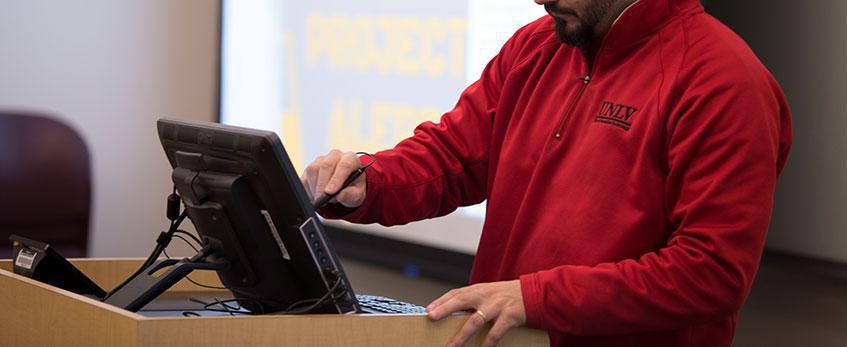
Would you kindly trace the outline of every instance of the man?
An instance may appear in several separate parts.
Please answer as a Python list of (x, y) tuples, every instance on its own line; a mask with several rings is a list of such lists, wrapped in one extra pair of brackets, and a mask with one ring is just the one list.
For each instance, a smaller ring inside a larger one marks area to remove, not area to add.
[[(443, 116), (439, 124), (425, 122), (395, 148), (375, 154), (377, 161), (360, 180), (337, 195), (338, 202), (321, 211), (324, 216), (362, 223), (398, 224), (445, 215), (462, 206), (488, 201), (487, 216), (470, 280), (473, 285), (449, 292), (426, 307), (434, 321), (460, 310), (476, 310), (450, 344), (461, 345), (487, 322), (493, 324), (484, 345), (493, 346), (508, 329), (522, 325), (549, 330), (553, 346), (730, 346), (739, 312), (755, 276), (771, 214), (774, 187), (790, 147), (790, 110), (778, 85), (741, 39), (705, 12), (696, 0), (537, 0), (550, 14), (518, 30), (488, 65), (479, 80), (465, 90), (454, 109)], [(359, 163), (354, 154), (335, 151), (317, 159), (306, 171), (302, 180), (312, 194), (333, 193)]]

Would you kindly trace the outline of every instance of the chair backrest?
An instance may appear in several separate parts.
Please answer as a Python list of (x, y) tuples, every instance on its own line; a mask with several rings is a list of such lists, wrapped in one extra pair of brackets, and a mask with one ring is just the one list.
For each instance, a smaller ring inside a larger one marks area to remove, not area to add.
[(16, 234), (48, 243), (67, 257), (84, 257), (87, 252), (91, 198), (91, 176), (89, 154), (83, 139), (75, 130), (50, 116), (0, 111), (0, 256), (7, 259), (11, 253), (11, 244), (8, 240), (9, 235)]

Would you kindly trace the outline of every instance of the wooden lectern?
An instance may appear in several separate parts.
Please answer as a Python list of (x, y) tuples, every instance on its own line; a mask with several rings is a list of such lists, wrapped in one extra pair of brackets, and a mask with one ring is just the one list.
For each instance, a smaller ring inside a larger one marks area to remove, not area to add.
[[(0, 345), (9, 346), (353, 346), (443, 346), (458, 331), (469, 315), (452, 316), (438, 322), (429, 321), (424, 315), (382, 315), (368, 314), (346, 315), (277, 315), (198, 317), (149, 317), (131, 312), (14, 274), (9, 260), (2, 260), (0, 266)], [(141, 259), (77, 259), (70, 262), (108, 291), (129, 275), (142, 263)], [(546, 332), (525, 328), (510, 330), (501, 342), (499, 346), (549, 346)], [(171, 289), (167, 293), (216, 292), (183, 280)], [(221, 286), (217, 276), (211, 272), (196, 272), (191, 275), (195, 281)], [(468, 345), (478, 345), (482, 343), (484, 335), (479, 333)]]

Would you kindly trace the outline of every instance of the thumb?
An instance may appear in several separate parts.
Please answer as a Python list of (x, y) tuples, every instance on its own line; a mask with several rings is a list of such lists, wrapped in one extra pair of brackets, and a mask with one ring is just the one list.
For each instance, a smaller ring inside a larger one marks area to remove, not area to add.
[(348, 208), (356, 208), (362, 205), (366, 196), (365, 187), (357, 185), (353, 185), (347, 188), (346, 188), (339, 193), (336, 197), (336, 199), (339, 203)]

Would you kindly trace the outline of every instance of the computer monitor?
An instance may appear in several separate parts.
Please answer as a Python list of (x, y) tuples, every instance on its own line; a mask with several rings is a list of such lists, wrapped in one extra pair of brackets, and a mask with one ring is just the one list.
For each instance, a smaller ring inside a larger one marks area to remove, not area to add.
[(232, 292), (242, 306), (254, 311), (271, 312), (284, 310), (294, 303), (320, 298), (329, 298), (312, 311), (318, 313), (347, 313), (360, 311), (354, 292), (313, 208), (306, 192), (277, 135), (271, 132), (204, 122), (160, 119), (157, 124), (160, 140), (173, 170), (172, 177), (176, 188), (183, 201), (187, 213), (213, 258), (225, 259), (229, 266), (217, 271), (223, 285)]

